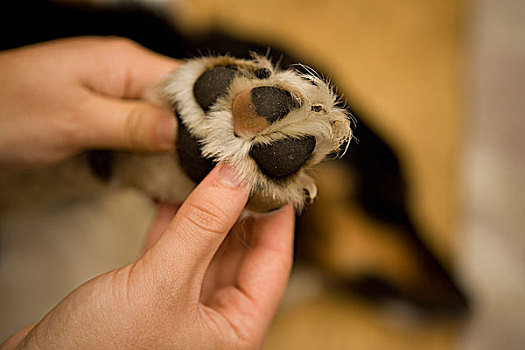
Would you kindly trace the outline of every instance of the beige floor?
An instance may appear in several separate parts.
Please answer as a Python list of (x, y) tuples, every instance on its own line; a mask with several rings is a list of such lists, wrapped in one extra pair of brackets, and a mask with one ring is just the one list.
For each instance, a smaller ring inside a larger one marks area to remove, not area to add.
[(523, 96), (525, 77), (525, 42), (522, 37), (525, 32), (525, 3), (521, 0), (478, 0), (474, 15), (475, 20), (471, 24), (472, 44), (471, 88), (469, 94), (471, 101), (471, 121), (463, 167), (462, 179), (465, 208), (462, 237), (459, 254), (461, 275), (468, 284), (476, 301), (477, 308), (473, 322), (469, 325), (464, 350), (525, 349), (525, 233), (525, 141), (523, 137), (525, 129), (523, 114), (525, 103)]

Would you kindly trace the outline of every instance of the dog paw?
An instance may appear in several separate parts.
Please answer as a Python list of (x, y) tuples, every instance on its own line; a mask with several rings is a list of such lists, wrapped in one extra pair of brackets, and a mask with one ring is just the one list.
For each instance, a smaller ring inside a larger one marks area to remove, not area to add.
[(227, 162), (232, 166), (239, 180), (249, 185), (252, 193), (247, 208), (259, 212), (271, 211), (291, 202), (299, 211), (306, 202), (312, 202), (318, 192), (311, 176), (313, 168), (328, 155), (337, 152), (351, 140), (351, 120), (345, 109), (339, 105), (338, 99), (330, 85), (309, 68), (305, 74), (293, 69), (281, 70), (274, 66), (264, 57), (256, 56), (251, 60), (243, 60), (227, 56), (199, 58), (187, 61), (165, 79), (156, 90), (160, 97), (172, 107), (178, 121), (177, 151), (181, 169), (196, 183), (202, 180), (217, 162)]

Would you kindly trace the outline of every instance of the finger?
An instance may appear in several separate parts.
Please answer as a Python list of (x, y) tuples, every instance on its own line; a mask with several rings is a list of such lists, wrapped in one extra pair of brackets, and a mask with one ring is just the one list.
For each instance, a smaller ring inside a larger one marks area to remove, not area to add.
[(85, 108), (84, 127), (78, 140), (80, 148), (112, 148), (137, 151), (168, 151), (174, 149), (174, 144), (176, 124), (173, 114), (143, 102), (125, 100), (121, 98), (132, 99), (139, 99), (163, 77), (180, 65), (178, 61), (153, 52), (128, 39), (120, 38), (85, 38), (83, 45), (89, 47), (86, 53), (86, 63), (79, 75), (80, 84), (85, 87), (92, 96)]
[(167, 228), (169, 224), (180, 207), (180, 205), (176, 205), (165, 203), (160, 203), (154, 220), (151, 227), (148, 232), (145, 240), (143, 250), (144, 252), (150, 249), (158, 240)]
[[(155, 261), (165, 269), (164, 273), (168, 276), (175, 278), (177, 283), (182, 283), (191, 288), (194, 296), (198, 299), (203, 278), (212, 258), (229, 231), (238, 219), (248, 199), (249, 191), (247, 187), (238, 183), (232, 169), (227, 164), (216, 166), (184, 202), (162, 237), (150, 251)], [(168, 277), (168, 283), (172, 282)]]
[(154, 106), (143, 101), (125, 100), (93, 95), (86, 104), (83, 110), (82, 130), (79, 134), (77, 141), (82, 148), (107, 148), (138, 151), (168, 151), (175, 148), (176, 119), (172, 112)]
[(82, 84), (98, 93), (110, 96), (136, 99), (143, 97), (146, 91), (159, 81), (159, 79), (174, 70), (181, 63), (176, 60), (153, 52), (128, 39), (122, 38), (96, 38), (97, 44), (92, 46), (89, 52), (90, 56), (88, 62), (80, 77)]
[(16, 349), (21, 343), (27, 335), (36, 325), (37, 324), (32, 324), (18, 331), (6, 340), (4, 343), (0, 344), (0, 350)]
[[(250, 248), (240, 267), (237, 279), (237, 287), (253, 301), (259, 313), (250, 313), (259, 318), (258, 322), (265, 322), (269, 325), (284, 294), (289, 277), (293, 259), (294, 221), (294, 212), (293, 207), (289, 205), (273, 214), (255, 219), (252, 223), (252, 237), (249, 243)], [(242, 310), (248, 314), (250, 310)]]
[(203, 281), (200, 300), (204, 305), (210, 305), (217, 290), (229, 286), (235, 286), (239, 268), (249, 248), (248, 235), (249, 235), (250, 219), (239, 219), (227, 236), (214, 256), (207, 270)]

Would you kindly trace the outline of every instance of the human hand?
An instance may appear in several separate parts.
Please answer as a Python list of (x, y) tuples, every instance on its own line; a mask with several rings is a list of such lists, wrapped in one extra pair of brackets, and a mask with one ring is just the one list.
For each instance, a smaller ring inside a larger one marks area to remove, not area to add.
[(178, 61), (154, 53), (129, 40), (120, 38), (82, 37), (51, 41), (6, 51), (0, 53), (0, 159), (0, 167), (30, 168), (45, 165), (65, 159), (86, 149), (105, 148), (145, 151), (168, 151), (174, 148), (175, 121), (171, 111), (165, 111), (139, 99), (161, 77), (177, 67)]
[[(93, 279), (71, 293), (37, 324), (21, 330), (4, 343), (2, 350), (15, 348), (92, 349), (254, 349), (261, 347), (266, 333), (283, 295), (292, 263), (293, 229), (293, 209), (289, 206), (266, 216), (236, 222), (248, 198), (248, 189), (235, 183), (228, 167), (219, 165), (207, 176), (182, 205), (159, 240), (136, 262)], [(156, 225), (168, 221), (170, 209), (165, 206)]]

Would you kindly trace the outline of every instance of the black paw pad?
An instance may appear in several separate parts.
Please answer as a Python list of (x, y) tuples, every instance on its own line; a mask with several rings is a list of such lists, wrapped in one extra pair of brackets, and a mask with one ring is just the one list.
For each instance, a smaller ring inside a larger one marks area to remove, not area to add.
[(193, 92), (196, 100), (203, 110), (207, 112), (211, 106), (215, 103), (218, 98), (226, 94), (229, 86), (236, 72), (234, 68), (218, 66), (220, 67), (214, 67), (204, 72), (196, 81), (193, 88)]
[(206, 175), (212, 170), (216, 163), (211, 160), (202, 156), (199, 143), (196, 137), (192, 135), (182, 121), (178, 117), (178, 122), (177, 153), (179, 157), (180, 165), (183, 170), (194, 182), (198, 183), (203, 180)]
[(274, 122), (286, 116), (291, 111), (295, 104), (291, 94), (287, 91), (273, 87), (264, 86), (260, 87), (252, 88), (252, 102), (256, 109), (256, 113), (260, 116), (265, 118), (270, 122)]
[(257, 163), (263, 173), (272, 178), (283, 178), (299, 170), (302, 165), (309, 159), (316, 145), (316, 139), (312, 136), (297, 138), (290, 138), (279, 140), (270, 144), (258, 144), (253, 146), (250, 151), (250, 155)]
[(266, 79), (270, 77), (271, 75), (271, 71), (267, 68), (262, 68), (255, 70), (255, 72), (254, 73), (257, 79)]

